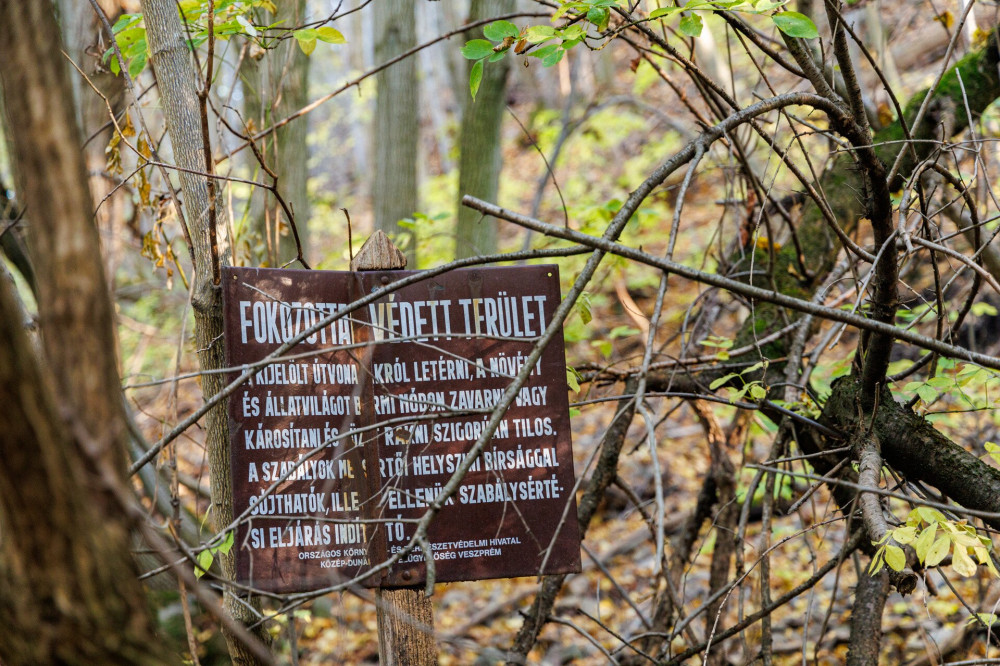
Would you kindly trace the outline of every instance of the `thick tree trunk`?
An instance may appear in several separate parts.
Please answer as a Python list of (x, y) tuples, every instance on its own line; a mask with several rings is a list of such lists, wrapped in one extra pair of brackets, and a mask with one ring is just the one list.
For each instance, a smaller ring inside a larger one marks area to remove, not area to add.
[(30, 219), (30, 238), (37, 278), (44, 361), (38, 359), (26, 335), (10, 281), (0, 278), (0, 489), (0, 620), (4, 630), (0, 660), (8, 665), (47, 663), (166, 663), (170, 661), (155, 635), (136, 568), (129, 552), (128, 526), (122, 506), (130, 496), (125, 483), (125, 432), (112, 329), (112, 313), (87, 186), (68, 73), (59, 48), (48, 41), (25, 36), (59, 34), (49, 2), (0, 4), (0, 74), (11, 131), (8, 136)]
[[(377, 75), (377, 95), (374, 132), (375, 150), (375, 177), (372, 189), (374, 216), (374, 228), (385, 232), (405, 252), (411, 267), (416, 265), (413, 233), (398, 225), (399, 220), (412, 217), (418, 206), (417, 179), (417, 153), (419, 130), (418, 89), (415, 58), (408, 58), (391, 66)], [(414, 3), (409, 0), (380, 0), (374, 4), (375, 44), (375, 58), (378, 63), (385, 62), (416, 45)]]
[[(171, 0), (143, 0), (142, 4), (152, 62), (176, 164), (187, 170), (180, 173), (185, 215), (192, 240), (195, 265), (192, 303), (195, 315), (195, 334), (201, 370), (218, 370), (226, 367), (222, 340), (223, 324), (220, 290), (214, 279), (220, 264), (229, 262), (229, 248), (225, 242), (226, 210), (219, 199), (215, 203), (215, 233), (210, 233), (211, 205), (207, 178), (198, 174), (205, 171), (208, 157), (205, 153), (196, 87), (196, 75), (186, 43), (176, 4)], [(212, 503), (211, 516), (217, 529), (229, 525), (233, 518), (232, 480), (229, 453), (229, 433), (224, 400), (207, 413), (206, 442), (210, 466)], [(256, 599), (238, 599), (233, 588), (226, 588), (223, 605), (233, 618), (247, 626), (252, 634), (265, 644), (269, 643), (269, 636), (251, 606)], [(236, 664), (257, 664), (257, 658), (237, 637), (224, 628), (231, 655)], [(208, 400), (223, 388), (226, 378), (221, 372), (201, 376), (202, 395)], [(227, 555), (219, 554), (224, 577), (231, 581), (235, 576), (235, 550)]]
[[(287, 39), (266, 53), (260, 61), (248, 56), (242, 66), (245, 119), (254, 121), (259, 130), (285, 118), (308, 103), (309, 59), (293, 39)], [(307, 187), (308, 171), (308, 118), (285, 125), (265, 139), (261, 149), (269, 167), (278, 177), (278, 190), (292, 209), (303, 250), (307, 249), (309, 207)], [(250, 243), (254, 261), (260, 265), (279, 267), (296, 257), (297, 249), (285, 213), (268, 190), (258, 189), (253, 192), (246, 236)], [(278, 13), (271, 19), (286, 29), (303, 24), (306, 13), (306, 0), (296, 0), (278, 3)], [(262, 171), (257, 178), (268, 181)]]
[[(480, 87), (475, 100), (467, 99), (463, 107), (459, 147), (460, 151), (458, 209), (456, 228), (456, 258), (495, 253), (497, 249), (497, 228), (496, 221), (460, 204), (461, 199), (466, 193), (486, 201), (496, 201), (501, 167), (501, 148), (500, 134), (506, 107), (506, 84), (512, 54), (503, 60), (485, 67)], [(480, 0), (473, 3), (469, 20), (475, 21), (512, 12), (514, 8), (514, 0)], [(468, 77), (456, 94), (468, 96)], [(481, 28), (468, 35), (467, 39), (482, 38)]]
[(851, 629), (847, 662), (847, 666), (876, 666), (879, 662), (880, 643), (882, 634), (881, 627), (882, 616), (889, 589), (889, 577), (885, 571), (871, 577), (865, 571), (860, 571), (851, 618)]

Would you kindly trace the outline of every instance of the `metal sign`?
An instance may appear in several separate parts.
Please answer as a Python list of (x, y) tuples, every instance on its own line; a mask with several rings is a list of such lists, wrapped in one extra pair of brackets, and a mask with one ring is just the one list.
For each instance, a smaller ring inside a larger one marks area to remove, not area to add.
[[(502, 393), (517, 374), (560, 301), (556, 266), (456, 270), (409, 285), (351, 313), (346, 305), (413, 273), (405, 271), (338, 272), (229, 268), (223, 272), (227, 362), (235, 368), (252, 365), (302, 333), (309, 334), (274, 362), (258, 367), (250, 380), (229, 398), (235, 516), (244, 516), (236, 533), (238, 579), (257, 588), (275, 591), (313, 590), (365, 574), (406, 546), (416, 525), (482, 432)], [(555, 336), (459, 488), (431, 523), (427, 534), (439, 582), (580, 571), (580, 553), (562, 335)], [(364, 581), (371, 586), (409, 586), (425, 580), (424, 554), (418, 549)], [(339, 312), (342, 317), (318, 328), (319, 323)]]

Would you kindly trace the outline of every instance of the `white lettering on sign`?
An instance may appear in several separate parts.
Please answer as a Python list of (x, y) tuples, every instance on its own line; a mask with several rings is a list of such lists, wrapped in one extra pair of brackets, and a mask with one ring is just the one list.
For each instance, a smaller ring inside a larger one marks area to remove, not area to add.
[[(267, 301), (249, 301), (241, 300), (239, 304), (240, 332), (242, 343), (246, 345), (251, 338), (258, 344), (280, 344), (288, 341), (316, 325), (324, 319), (347, 308), (345, 303), (322, 303)], [(305, 337), (305, 341), (310, 344), (324, 344), (347, 345), (354, 342), (350, 324), (346, 316)]]

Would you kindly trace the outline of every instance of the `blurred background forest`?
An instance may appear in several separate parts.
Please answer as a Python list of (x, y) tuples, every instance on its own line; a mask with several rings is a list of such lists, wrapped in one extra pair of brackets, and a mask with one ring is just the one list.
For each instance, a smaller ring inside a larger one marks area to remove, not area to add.
[[(487, 63), (474, 102), (470, 94), (470, 66), (461, 48), (499, 16), (518, 26), (548, 25), (557, 3), (523, 1), (278, 0), (217, 4), (216, 12), (232, 25), (216, 39), (208, 128), (234, 265), (303, 267), (296, 255), (312, 268), (343, 270), (375, 227), (388, 231), (416, 268), (435, 268), (459, 257), (566, 247), (561, 240), (486, 216), (459, 203), (465, 193), (555, 225), (599, 237), (643, 179), (722, 118), (720, 98), (646, 36), (626, 31), (576, 46), (552, 63), (526, 53)], [(534, 578), (438, 584), (432, 601), (441, 664), (490, 664), (504, 661), (517, 640), (531, 663), (650, 663), (646, 649), (685, 663), (843, 663), (847, 650), (855, 587), (870, 566), (833, 496), (799, 449), (757, 409), (767, 391), (779, 407), (817, 420), (836, 378), (849, 374), (859, 333), (834, 322), (813, 323), (796, 394), (785, 392), (783, 376), (752, 374), (784, 360), (760, 351), (769, 341), (796, 336), (795, 322), (769, 329), (756, 344), (739, 335), (753, 305), (687, 279), (662, 287), (660, 268), (609, 256), (586, 286), (565, 326), (577, 477), (587, 480), (637, 367), (665, 372), (723, 367), (691, 393), (691, 383), (652, 388), (623, 439), (622, 455), (585, 534), (582, 574), (568, 577), (537, 640), (517, 636), (540, 585)], [(132, 460), (202, 406), (190, 295), (194, 270), (170, 191), (179, 187), (153, 71), (146, 59), (137, 0), (100, 0), (132, 80), (121, 75), (102, 21), (88, 1), (56, 2), (72, 78), (105, 265), (112, 283), (121, 376), (134, 425)], [(618, 236), (620, 243), (699, 271), (739, 276), (733, 253), (764, 257), (798, 241), (783, 221), (800, 217), (805, 188), (776, 153), (816, 176), (845, 146), (828, 131), (830, 124), (803, 111), (791, 119), (773, 113), (762, 123), (778, 138), (772, 146), (743, 122), (707, 149), (693, 177), (678, 169), (644, 200)], [(885, 83), (905, 102), (965, 54), (985, 47), (1000, 15), (996, 3), (952, 0), (861, 0), (839, 8), (880, 66), (881, 81), (856, 47), (862, 92), (872, 117), (888, 123), (896, 113)], [(913, 593), (889, 592), (882, 621), (881, 661), (906, 664), (979, 663), (993, 656), (1000, 589), (992, 566), (950, 567), (951, 557), (937, 570), (921, 569)], [(772, 61), (783, 40), (764, 10), (746, 17), (747, 34), (709, 10), (649, 26), (744, 105), (807, 86)], [(287, 664), (374, 663), (378, 648), (372, 591), (356, 587), (290, 607), (265, 599), (276, 657)], [(894, 397), (989, 466), (999, 425), (996, 372), (949, 358), (933, 359), (934, 372), (889, 382)], [(193, 548), (212, 539), (205, 426), (195, 424), (133, 478), (152, 521), (173, 524)], [(902, 266), (899, 325), (932, 334), (956, 320), (974, 273), (954, 256), (913, 254)], [(139, 548), (158, 616), (188, 660), (223, 664), (227, 651), (214, 619), (178, 596), (176, 583)], [(996, 232), (999, 111), (986, 103), (966, 130), (978, 143), (949, 154), (944, 165), (965, 179), (985, 236)], [(940, 192), (930, 195), (894, 188), (894, 215), (917, 236), (927, 218), (965, 255), (971, 254), (953, 229), (970, 215), (968, 199)], [(1000, 338), (1000, 292), (985, 287), (970, 302), (960, 344), (995, 358)], [(16, 259), (25, 230), (12, 224), (3, 249), (29, 314), (35, 311), (29, 273)], [(817, 301), (852, 313), (859, 300), (847, 261)], [(815, 18), (819, 60), (829, 56), (830, 31), (823, 0), (801, 0), (789, 8)], [(9, 154), (0, 142), (0, 194), (11, 221), (20, 207)], [(749, 621), (699, 656), (677, 657), (779, 600), (765, 622)], [(943, 502), (943, 495), (886, 474), (884, 487)], [(904, 374), (921, 356), (912, 346), (895, 352), (886, 374)], [(584, 255), (558, 258), (566, 291), (586, 265)], [(897, 497), (888, 503), (891, 529), (903, 526), (913, 505)], [(749, 344), (751, 361), (731, 369), (727, 362)], [(649, 13), (673, 3), (649, 0), (632, 9)], [(199, 2), (179, 2), (197, 23)], [(871, 250), (867, 231), (850, 236)], [(717, 556), (720, 530), (726, 532), (724, 556)], [(813, 270), (808, 259), (786, 272)], [(996, 284), (1000, 269), (985, 263)], [(261, 132), (290, 117), (276, 132)]]

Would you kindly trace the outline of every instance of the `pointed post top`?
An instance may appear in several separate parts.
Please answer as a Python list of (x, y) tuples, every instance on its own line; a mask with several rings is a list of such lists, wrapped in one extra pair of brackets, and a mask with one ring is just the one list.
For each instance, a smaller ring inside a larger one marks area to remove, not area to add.
[(391, 270), (402, 269), (406, 267), (407, 259), (403, 253), (383, 231), (377, 229), (369, 237), (363, 245), (361, 249), (351, 262), (350, 268), (355, 271), (376, 270)]

